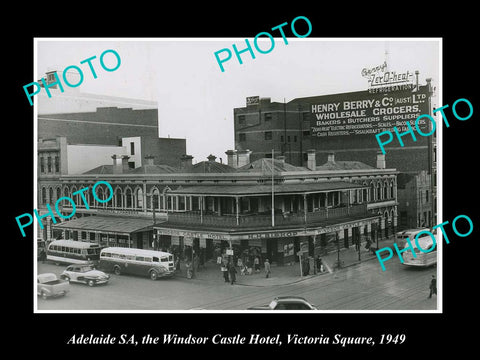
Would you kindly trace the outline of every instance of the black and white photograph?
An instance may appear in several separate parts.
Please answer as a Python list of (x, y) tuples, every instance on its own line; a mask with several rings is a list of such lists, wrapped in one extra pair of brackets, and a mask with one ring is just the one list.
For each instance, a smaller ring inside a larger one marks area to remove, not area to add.
[[(11, 297), (20, 316), (14, 327), (11, 344), (26, 343), (57, 349), (52, 352), (64, 356), (118, 350), (126, 356), (144, 352), (228, 356), (238, 350), (256, 356), (258, 351), (319, 356), (378, 353), (403, 355), (435, 353), (452, 346), (469, 346), (474, 334), (460, 327), (474, 312), (475, 246), (478, 218), (475, 202), (475, 124), (477, 115), (473, 50), (464, 46), (470, 34), (454, 36), (432, 19), (408, 14), (404, 29), (387, 20), (387, 10), (341, 27), (343, 17), (337, 12), (338, 28), (317, 11), (249, 12), (249, 16), (178, 17), (135, 29), (120, 21), (70, 29), (34, 28), (17, 45), (24, 51), (11, 73), (18, 118), (11, 121), (20, 137), (5, 156), (12, 158), (19, 177), (7, 191), (12, 199), (8, 215), (10, 247), (23, 257), (6, 270), (21, 286)], [(352, 31), (362, 23), (371, 30)]]
[[(37, 237), (37, 311), (153, 311), (290, 311), (434, 311), (441, 310), (441, 267), (437, 254), (437, 199), (437, 142), (431, 118), (416, 118), (432, 112), (441, 99), (441, 39), (308, 39), (304, 34), (277, 40), (267, 33), (253, 39), (100, 39), (37, 39), (38, 83), (31, 86), (36, 107), (37, 132), (38, 216), (34, 222)], [(429, 297), (431, 276), (437, 277), (440, 291)], [(310, 20), (298, 17), (294, 24), (303, 22), (309, 32)], [(418, 128), (416, 136), (404, 123), (409, 122)], [(64, 292), (62, 299), (48, 299)], [(54, 277), (58, 285), (48, 286)]]

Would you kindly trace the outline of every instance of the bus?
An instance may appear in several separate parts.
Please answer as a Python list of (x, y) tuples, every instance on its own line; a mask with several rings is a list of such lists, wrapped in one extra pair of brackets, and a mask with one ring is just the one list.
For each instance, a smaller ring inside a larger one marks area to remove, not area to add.
[(430, 229), (426, 228), (419, 228), (415, 229), (410, 229), (401, 231), (396, 233), (394, 241), (397, 245), (399, 249), (405, 248), (404, 247), (406, 243), (406, 237), (407, 239), (408, 237), (413, 244), (416, 235), (422, 231), (427, 231)]
[(174, 273), (174, 257), (171, 253), (159, 251), (132, 248), (114, 247), (109, 247), (101, 250), (99, 268), (117, 274), (115, 275), (126, 274), (148, 276), (153, 280), (163, 277), (171, 277)]
[(100, 248), (99, 244), (87, 242), (71, 240), (54, 240), (47, 246), (46, 255), (46, 260), (52, 261), (59, 266), (60, 263), (73, 264), (97, 264), (99, 260)]
[[(403, 264), (407, 266), (426, 267), (433, 265), (437, 263), (437, 256), (436, 235), (435, 237), (435, 247), (432, 251), (426, 252), (422, 252), (417, 247), (417, 242), (414, 237), (412, 240), (410, 237), (410, 243), (411, 243), (417, 257), (413, 257), (412, 251), (405, 251), (402, 255), (404, 261)], [(418, 239), (418, 244), (423, 251), (427, 251), (434, 246), (433, 240), (431, 236), (427, 234), (421, 235)], [(405, 249), (409, 246), (406, 242)]]

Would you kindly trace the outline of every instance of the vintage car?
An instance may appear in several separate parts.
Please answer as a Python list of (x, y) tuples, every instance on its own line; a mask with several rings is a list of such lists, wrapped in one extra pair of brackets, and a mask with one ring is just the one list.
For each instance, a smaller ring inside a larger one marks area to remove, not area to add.
[(95, 269), (94, 264), (79, 264), (77, 265), (71, 265), (66, 268), (61, 275), (61, 279), (67, 280), (71, 282), (77, 282), (84, 283), (90, 286), (94, 286), (98, 284), (103, 284), (109, 282), (110, 276), (103, 272)]
[(315, 305), (309, 303), (308, 301), (301, 297), (295, 296), (283, 296), (281, 297), (276, 297), (268, 304), (248, 308), (247, 310), (316, 310)]
[(45, 273), (37, 275), (37, 295), (41, 296), (44, 300), (50, 297), (55, 297), (62, 296), (66, 295), (70, 290), (70, 286), (69, 282), (61, 279), (57, 278), (56, 274), (52, 273)]

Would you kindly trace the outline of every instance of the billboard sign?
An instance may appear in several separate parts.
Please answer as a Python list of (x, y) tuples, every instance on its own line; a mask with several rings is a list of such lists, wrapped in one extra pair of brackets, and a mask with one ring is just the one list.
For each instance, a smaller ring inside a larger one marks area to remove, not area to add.
[[(413, 121), (421, 115), (429, 113), (427, 86), (423, 86), (417, 91), (403, 90), (385, 93), (378, 93), (372, 94), (369, 90), (365, 91), (330, 95), (316, 97), (310, 101), (311, 123), (311, 136), (316, 137), (334, 137), (356, 135), (374, 135), (384, 131), (393, 131), (394, 125), (401, 131), (409, 130), (405, 124), (409, 121)], [(427, 132), (427, 121), (422, 118), (418, 124), (422, 131)]]

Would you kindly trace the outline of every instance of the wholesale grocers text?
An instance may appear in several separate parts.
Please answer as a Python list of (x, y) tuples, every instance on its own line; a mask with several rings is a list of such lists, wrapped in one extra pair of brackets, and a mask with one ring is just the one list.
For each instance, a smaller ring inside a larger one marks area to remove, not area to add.
[[(76, 211), (76, 205), (73, 199), (69, 197), (65, 196), (58, 199), (55, 204), (55, 211), (59, 218), (67, 219), (73, 217)], [(113, 198), (113, 188), (108, 182), (104, 181), (98, 181), (93, 185), (92, 190), (92, 194), (95, 200), (96, 200), (100, 203), (105, 203), (109, 201)], [(33, 224), (33, 216), (29, 213), (25, 213), (18, 216), (15, 219), (21, 232), (23, 237), (26, 236), (24, 228)], [(41, 229), (43, 230), (43, 225), (41, 220), (46, 217), (50, 216), (54, 224), (58, 223), (57, 222), (55, 216), (49, 204), (45, 204), (48, 211), (46, 214), (39, 216), (37, 209), (34, 209), (33, 212), (38, 222)], [(96, 188), (103, 183), (110, 191), (110, 196), (103, 200), (99, 198), (96, 193)], [(69, 215), (65, 215), (61, 213), (59, 209), (59, 204), (64, 200), (66, 200), (72, 204), (72, 211)], [(84, 194), (90, 187), (86, 187), (72, 193), (72, 197), (74, 195), (80, 194), (81, 197), (87, 210), (90, 208)], [(21, 223), (20, 219), (25, 217), (29, 219), (27, 223)]]
[[(273, 37), (270, 33), (266, 32), (259, 32), (255, 37), (253, 41), (254, 46), (258, 53), (263, 54), (270, 53), (274, 49), (275, 45), (275, 41)], [(290, 27), (293, 34), (298, 38), (304, 38), (310, 35), (312, 29), (312, 25), (310, 21), (307, 17), (299, 16), (294, 18), (292, 22)], [(223, 64), (232, 58), (232, 54), (231, 50), (227, 48), (222, 49), (217, 51), (214, 54), (218, 64), (222, 72), (226, 71), (225, 70)], [(249, 52), (252, 58), (252, 59), (256, 59), (255, 54), (251, 45), (248, 39), (245, 39), (246, 44), (246, 48), (242, 50), (238, 50), (237, 46), (232, 43), (232, 47), (238, 60), (239, 64), (243, 64), (241, 56), (242, 53)], [(295, 24), (299, 20), (305, 21), (308, 26), (308, 31), (302, 35), (298, 33), (296, 29)], [(269, 49), (261, 49), (258, 44), (258, 40), (260, 36), (267, 36), (270, 40), (271, 43)], [(279, 30), (285, 44), (288, 45), (288, 41), (282, 28), (288, 24), (288, 22), (285, 22), (270, 29), (272, 30)], [(222, 58), (220, 58), (219, 54), (223, 52), (227, 54)]]
[[(473, 229), (473, 223), (471, 219), (466, 215), (457, 215), (452, 222), (451, 226), (455, 234), (460, 237), (467, 237), (472, 233)], [(427, 230), (423, 230), (415, 236), (415, 243), (417, 248), (423, 253), (428, 253), (432, 251), (436, 248), (436, 240), (434, 234)], [(386, 269), (383, 263), (393, 257), (393, 250), (389, 247), (385, 247), (376, 251), (376, 255), (384, 272)], [(399, 249), (396, 243), (394, 244), (394, 248), (398, 256), (401, 263), (403, 264), (404, 260), (401, 254), (407, 251), (411, 251), (413, 257), (416, 259), (417, 255), (413, 246), (410, 239), (408, 237), (406, 240), (407, 243), (404, 249)], [(431, 247), (427, 249), (423, 249), (417, 240), (425, 234), (429, 235), (432, 239), (433, 243)], [(456, 224), (459, 219), (464, 219), (468, 222), (469, 230), (465, 233), (459, 232)], [(450, 243), (449, 239), (445, 231), (444, 226), (450, 223), (446, 221), (433, 227), (432, 230), (440, 228), (445, 241), (448, 245)], [(384, 258), (380, 257), (380, 253), (386, 251), (390, 254)]]
[[(55, 82), (47, 83), (44, 78), (41, 79), (42, 85), (37, 82), (33, 82), (23, 86), (23, 88), (30, 103), (30, 105), (33, 105), (31, 98), (35, 95), (39, 94), (43, 85), (47, 94), (50, 99), (51, 97), (50, 88), (58, 85), (58, 86), (62, 93), (65, 91), (60, 80), (57, 76), (57, 72), (53, 72), (56, 80)], [(73, 88), (80, 86), (83, 82), (84, 78), (83, 72), (81, 68), (75, 65), (71, 65), (66, 67), (63, 71), (63, 80), (66, 85)], [(99, 60), (101, 66), (105, 71), (112, 72), (116, 70), (120, 67), (121, 62), (120, 55), (114, 50), (109, 49), (104, 51), (100, 56)], [(71, 69), (77, 70), (80, 80), (75, 84), (70, 83), (67, 79), (66, 74)], [(80, 64), (88, 63), (91, 72), (94, 79), (98, 78), (92, 62), (96, 57), (95, 55), (84, 60), (80, 61)], [(112, 53), (116, 59), (116, 65), (112, 67), (107, 67), (104, 60), (105, 54)], [(37, 89), (30, 94), (27, 88), (31, 86), (36, 86)]]
[[(427, 114), (421, 114), (415, 121), (415, 127), (418, 134), (424, 137), (430, 136), (434, 133), (436, 129), (436, 125), (435, 121), (433, 117)], [(454, 116), (459, 120), (464, 121), (469, 119), (473, 114), (473, 106), (470, 101), (464, 98), (460, 98), (454, 102), (451, 109)], [(384, 145), (391, 143), (393, 139), (392, 131), (385, 131), (375, 135), (378, 143), (383, 154), (385, 153)], [(392, 128), (396, 135), (401, 147), (404, 147), (404, 143), (402, 137), (410, 134), (414, 142), (418, 141), (411, 126), (410, 122), (407, 121), (406, 124), (409, 130), (399, 134), (398, 128), (396, 126)], [(423, 118), (427, 118), (432, 124), (432, 128), (429, 133), (425, 133), (421, 131), (418, 125)], [(447, 128), (451, 126), (444, 111), (444, 110), (450, 106), (448, 104), (434, 110), (433, 113), (440, 112), (443, 118), (445, 124)], [(468, 115), (464, 116), (459, 115), (456, 108), (459, 103), (465, 103), (468, 105), (469, 111)], [(380, 141), (380, 137), (384, 135), (388, 135), (388, 139), (384, 141)]]

